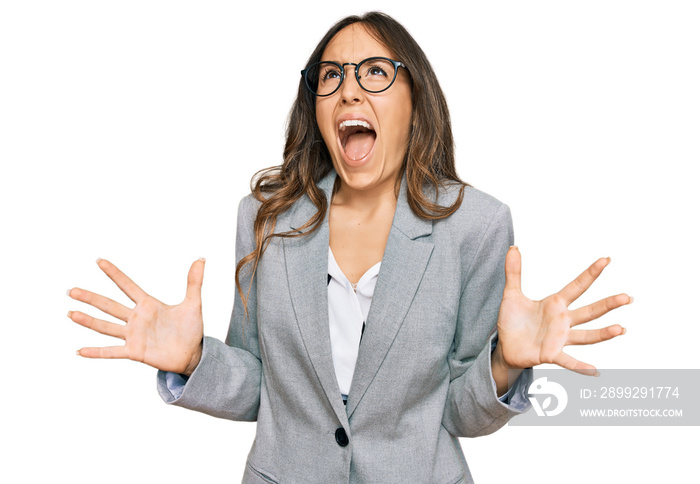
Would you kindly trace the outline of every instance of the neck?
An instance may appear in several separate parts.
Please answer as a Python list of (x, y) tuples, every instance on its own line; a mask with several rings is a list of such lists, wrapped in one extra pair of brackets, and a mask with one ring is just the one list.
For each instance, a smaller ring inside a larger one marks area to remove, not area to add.
[(338, 178), (339, 182), (339, 186), (333, 197), (332, 202), (333, 205), (341, 205), (356, 211), (370, 213), (389, 208), (394, 209), (397, 202), (397, 197), (396, 186), (394, 182), (389, 183), (369, 189), (354, 189)]

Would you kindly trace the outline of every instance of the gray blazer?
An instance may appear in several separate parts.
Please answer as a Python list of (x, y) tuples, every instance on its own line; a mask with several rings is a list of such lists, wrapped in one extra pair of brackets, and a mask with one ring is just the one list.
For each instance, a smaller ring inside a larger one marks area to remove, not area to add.
[[(206, 336), (202, 359), (179, 398), (173, 398), (161, 371), (158, 376), (159, 392), (166, 402), (233, 420), (257, 420), (256, 436), (243, 477), (243, 483), (422, 483), (451, 484), (473, 482), (457, 437), (486, 435), (506, 424), (510, 410), (521, 413), (527, 406), (524, 391), (533, 375), (524, 371), (510, 394), (509, 404), (498, 400), (490, 370), (490, 357), (504, 282), (504, 258), (513, 238), (509, 207), (476, 189), (467, 188), (459, 211), (440, 221), (423, 220), (410, 211), (403, 182), (361, 344), (347, 405), (343, 403), (335, 376), (330, 344), (327, 299), (328, 217), (314, 234), (295, 238), (274, 238), (260, 262), (250, 290), (247, 321), (237, 295), (226, 343)], [(254, 250), (253, 223), (259, 203), (249, 195), (239, 205), (236, 252), (237, 260)], [(305, 197), (278, 218), (276, 231), (300, 228), (317, 210)], [(329, 200), (336, 175), (333, 171), (318, 184)], [(457, 189), (442, 191), (438, 201), (445, 205), (455, 200)], [(244, 289), (251, 283), (249, 274), (241, 278)]]

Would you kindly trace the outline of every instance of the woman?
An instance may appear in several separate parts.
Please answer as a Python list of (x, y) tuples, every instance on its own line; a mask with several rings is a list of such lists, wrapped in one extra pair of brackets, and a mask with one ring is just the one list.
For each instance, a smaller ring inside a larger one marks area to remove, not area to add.
[(249, 456), (243, 482), (403, 482), (448, 483), (473, 482), (457, 437), (485, 435), (503, 426), (511, 414), (527, 410), (525, 393), (534, 364), (551, 363), (592, 375), (596, 369), (563, 353), (564, 345), (596, 343), (624, 333), (619, 325), (588, 331), (570, 329), (631, 301), (627, 295), (613, 296), (572, 312), (566, 308), (597, 278), (609, 261), (602, 258), (561, 291), (541, 301), (529, 301), (520, 290), (520, 255), (512, 243), (512, 224), (507, 206), (459, 181), (455, 170), (450, 125), (444, 98), (426, 56), (402, 26), (381, 13), (342, 19), (321, 40), (302, 73), (298, 96), (291, 113), (283, 166), (263, 173), (239, 208), (237, 238), (237, 293), (226, 343), (203, 336), (200, 293), (205, 261), (195, 261), (189, 273), (186, 298), (179, 306), (167, 306), (149, 296), (108, 261), (98, 261), (99, 266), (137, 304), (131, 309), (88, 291), (73, 288), (68, 294), (127, 323), (121, 326), (72, 311), (72, 321), (126, 341), (122, 347), (80, 349), (83, 357), (134, 359), (158, 368), (159, 390), (165, 401), (225, 418), (258, 421), (255, 442)]

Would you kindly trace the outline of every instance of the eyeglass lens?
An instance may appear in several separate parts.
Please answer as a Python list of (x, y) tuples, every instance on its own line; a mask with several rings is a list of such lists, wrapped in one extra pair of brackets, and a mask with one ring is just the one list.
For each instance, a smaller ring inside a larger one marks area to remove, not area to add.
[[(393, 81), (395, 76), (395, 65), (386, 59), (378, 58), (370, 58), (363, 61), (355, 67), (359, 84), (365, 90), (371, 92), (378, 92), (387, 89)], [(307, 85), (319, 96), (329, 95), (339, 88), (343, 76), (337, 64), (330, 62), (321, 62), (310, 67), (306, 74), (307, 80)]]

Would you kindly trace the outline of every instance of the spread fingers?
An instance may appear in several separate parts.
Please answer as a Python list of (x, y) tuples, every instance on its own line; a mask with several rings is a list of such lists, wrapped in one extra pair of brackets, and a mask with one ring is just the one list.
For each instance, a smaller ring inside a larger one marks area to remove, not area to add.
[(560, 291), (559, 294), (570, 304), (584, 293), (600, 275), (605, 267), (609, 264), (610, 260), (609, 258), (600, 258)]
[(583, 307), (571, 311), (571, 326), (573, 326), (595, 320), (610, 311), (633, 302), (633, 298), (625, 294), (619, 294), (617, 295), (608, 297)]
[(574, 330), (570, 331), (568, 336), (567, 345), (580, 345), (593, 344), (609, 340), (617, 336), (625, 334), (626, 330), (621, 326), (616, 324), (601, 329), (583, 330)]
[(97, 263), (101, 270), (135, 303), (147, 295), (145, 292), (127, 276), (112, 263), (104, 259), (98, 259)]
[(569, 355), (561, 351), (554, 359), (552, 362), (562, 367), (584, 375), (593, 376), (597, 376), (597, 371), (594, 366), (580, 361)]
[(125, 322), (127, 321), (130, 311), (127, 307), (113, 300), (90, 291), (78, 288), (73, 288), (68, 291), (68, 296), (74, 299), (92, 306), (116, 318)]
[(125, 346), (114, 346), (110, 347), (91, 347), (83, 348), (77, 351), (78, 355), (83, 357), (90, 358), (113, 359), (123, 359), (128, 358), (127, 352)]
[(123, 325), (117, 324), (92, 317), (84, 313), (77, 311), (68, 311), (68, 316), (71, 320), (80, 325), (102, 334), (122, 339), (125, 339), (125, 329)]

